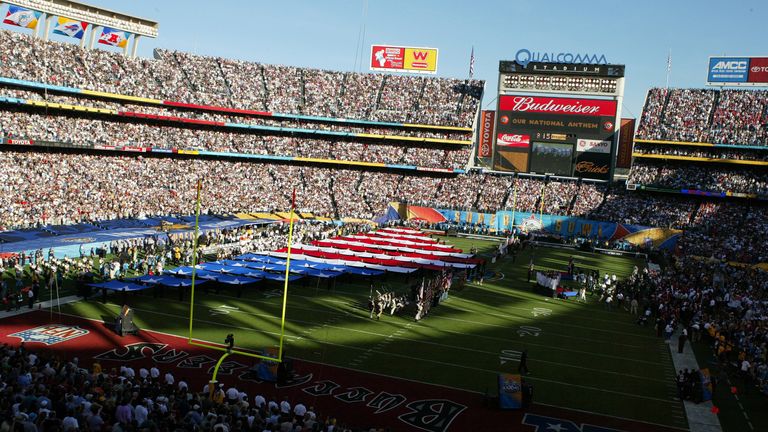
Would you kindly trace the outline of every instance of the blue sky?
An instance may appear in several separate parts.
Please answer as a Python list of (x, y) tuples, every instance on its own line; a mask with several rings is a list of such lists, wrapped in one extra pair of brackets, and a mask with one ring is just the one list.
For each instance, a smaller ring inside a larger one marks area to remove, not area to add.
[(467, 78), (470, 51), (474, 45), (476, 59), (475, 78), (487, 80), (485, 105), (494, 99), (499, 59), (512, 59), (520, 48), (546, 52), (604, 53), (610, 63), (626, 64), (626, 84), (623, 117), (639, 117), (647, 88), (665, 85), (667, 54), (672, 51), (671, 87), (703, 87), (706, 75), (707, 57), (711, 55), (768, 55), (768, 2), (762, 1), (625, 1), (509, 0), (503, 1), (369, 0), (367, 16), (363, 15), (364, 0), (205, 1), (187, 0), (85, 0), (92, 4), (157, 20), (160, 24), (160, 36), (154, 40), (144, 38), (138, 54), (149, 57), (153, 48), (160, 47), (254, 61), (341, 70), (357, 70), (355, 58), (361, 26), (365, 22), (364, 57), (368, 55), (371, 44), (377, 43), (432, 47), (440, 49), (438, 76)]

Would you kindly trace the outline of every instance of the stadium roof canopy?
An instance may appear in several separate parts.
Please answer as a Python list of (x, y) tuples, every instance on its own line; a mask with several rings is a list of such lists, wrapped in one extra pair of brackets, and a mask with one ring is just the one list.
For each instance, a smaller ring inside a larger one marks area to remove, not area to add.
[(3, 0), (3, 2), (43, 12), (50, 16), (62, 16), (76, 20), (85, 21), (97, 25), (124, 30), (136, 34), (154, 38), (158, 36), (159, 24), (155, 21), (130, 15), (96, 6), (89, 5), (84, 3), (66, 0)]

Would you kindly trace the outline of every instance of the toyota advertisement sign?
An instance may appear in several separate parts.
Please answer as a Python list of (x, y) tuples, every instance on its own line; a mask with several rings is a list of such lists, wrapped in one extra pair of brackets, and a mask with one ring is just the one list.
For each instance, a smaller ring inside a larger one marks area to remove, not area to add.
[(716, 86), (763, 86), (768, 85), (768, 57), (710, 57), (709, 62), (707, 80), (707, 85)]
[(584, 177), (605, 180), (609, 178), (611, 156), (616, 132), (616, 116), (618, 105), (617, 100), (524, 95), (500, 95), (498, 104), (495, 153), (495, 169)]

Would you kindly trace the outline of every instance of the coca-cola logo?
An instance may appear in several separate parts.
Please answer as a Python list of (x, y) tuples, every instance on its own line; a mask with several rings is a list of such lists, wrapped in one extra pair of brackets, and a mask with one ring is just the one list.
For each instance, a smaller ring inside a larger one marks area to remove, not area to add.
[(500, 136), (500, 140), (505, 142), (512, 143), (520, 143), (524, 142), (524, 136), (519, 134), (515, 135), (511, 134), (504, 134)]
[(576, 164), (575, 171), (578, 173), (606, 174), (610, 171), (608, 165), (597, 165), (593, 162), (589, 161), (581, 161)]
[(530, 136), (522, 134), (501, 134), (501, 133), (497, 135), (498, 144), (502, 146), (525, 147), (529, 146), (530, 142)]

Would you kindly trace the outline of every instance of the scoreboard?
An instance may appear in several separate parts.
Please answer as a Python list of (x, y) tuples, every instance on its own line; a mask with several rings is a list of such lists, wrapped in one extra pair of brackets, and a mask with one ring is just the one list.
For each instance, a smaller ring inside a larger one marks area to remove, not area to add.
[(502, 61), (499, 68), (499, 88), (493, 158), (494, 169), (499, 170), (607, 180), (611, 178), (615, 164), (620, 109), (623, 92), (624, 65), (595, 65), (552, 63), (528, 63), (524, 66), (516, 62)]

